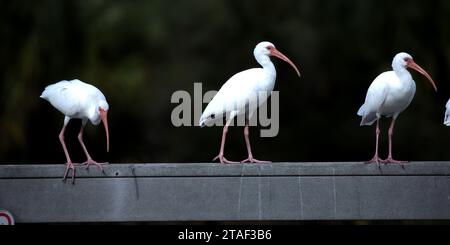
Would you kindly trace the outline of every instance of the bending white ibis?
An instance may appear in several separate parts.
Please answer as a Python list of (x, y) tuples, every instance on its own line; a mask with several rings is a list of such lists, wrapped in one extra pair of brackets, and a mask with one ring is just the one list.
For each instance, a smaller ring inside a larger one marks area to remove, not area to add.
[(87, 168), (91, 165), (96, 165), (103, 171), (102, 165), (108, 163), (99, 163), (93, 160), (88, 152), (83, 140), (83, 130), (88, 120), (90, 120), (92, 124), (97, 125), (102, 121), (106, 132), (107, 150), (109, 153), (109, 134), (107, 116), (109, 106), (104, 95), (100, 90), (93, 86), (76, 79), (77, 80), (66, 81), (66, 80), (47, 86), (40, 97), (48, 101), (57, 109), (65, 115), (64, 125), (59, 135), (59, 138), (61, 143), (67, 160), (66, 169), (63, 180), (65, 180), (70, 169), (73, 169), (72, 179), (72, 183), (74, 183), (75, 169), (68, 152), (64, 139), (64, 134), (66, 127), (70, 120), (74, 118), (82, 120), (82, 125), (78, 137), (80, 143), (88, 160), (84, 164)]
[(213, 161), (219, 159), (221, 163), (236, 163), (225, 159), (224, 154), (225, 140), (229, 125), (233, 121), (234, 117), (247, 113), (245, 123), (244, 133), (248, 154), (248, 158), (241, 162), (261, 163), (266, 162), (254, 159), (251, 149), (249, 138), (249, 119), (260, 105), (264, 103), (268, 96), (264, 99), (257, 99), (259, 92), (265, 92), (270, 93), (274, 88), (276, 77), (276, 72), (274, 64), (270, 61), (270, 56), (274, 56), (279, 58), (290, 64), (295, 70), (300, 77), (300, 73), (292, 61), (275, 48), (273, 44), (269, 42), (262, 42), (255, 46), (254, 53), (255, 58), (262, 68), (255, 68), (246, 70), (238, 73), (231, 77), (221, 88), (206, 108), (201, 116), (199, 124), (202, 127), (219, 119), (222, 119), (225, 115), (229, 115), (223, 130), (220, 150), (219, 154)]
[(449, 126), (450, 126), (450, 98), (446, 105), (446, 109), (444, 121), (444, 125)]
[[(399, 53), (394, 58), (392, 64), (393, 71), (385, 72), (381, 74), (373, 81), (368, 90), (364, 104), (362, 105), (357, 114), (362, 117), (361, 126), (366, 125), (372, 125), (376, 120), (376, 139), (375, 156), (367, 163), (402, 163), (404, 162), (394, 160), (392, 156), (392, 139), (395, 122), (399, 114), (407, 108), (413, 99), (416, 89), (416, 85), (410, 73), (406, 68), (412, 68), (425, 76), (429, 80), (436, 91), (436, 86), (430, 75), (422, 68), (414, 62), (412, 56), (406, 53)], [(389, 154), (386, 160), (380, 159), (378, 155), (378, 143), (380, 130), (379, 127), (379, 120), (381, 116), (392, 117), (392, 121), (390, 125), (388, 133), (389, 137)]]

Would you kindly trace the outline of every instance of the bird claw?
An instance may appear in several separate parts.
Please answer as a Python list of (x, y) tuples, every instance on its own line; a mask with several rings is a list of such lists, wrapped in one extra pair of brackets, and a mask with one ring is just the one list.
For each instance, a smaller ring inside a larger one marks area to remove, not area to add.
[(75, 184), (74, 177), (75, 179), (75, 164), (74, 164), (70, 162), (69, 162), (67, 163), (66, 164), (66, 170), (62, 180), (64, 181), (62, 182), (66, 182), (67, 176), (70, 169), (72, 169), (73, 173), (72, 174), (72, 184)]
[(395, 160), (391, 157), (387, 157), (389, 158), (385, 158), (387, 159), (380, 161), (386, 165), (387, 164), (397, 164), (401, 165), (402, 169), (405, 169), (404, 164), (404, 163), (408, 163), (408, 161), (401, 161)]
[(240, 162), (243, 163), (271, 163), (271, 161), (263, 161), (255, 159), (252, 157), (248, 157), (248, 158)]
[(220, 163), (225, 164), (229, 164), (238, 163), (240, 162), (231, 161), (227, 160), (222, 154), (220, 154), (214, 158), (213, 161), (217, 161), (215, 160), (219, 159)]
[(377, 156), (375, 156), (370, 160), (365, 162), (365, 164), (378, 163), (376, 164), (383, 163), (383, 160)]
[(100, 168), (100, 169), (104, 174), (104, 171), (102, 165), (106, 165), (110, 163), (109, 162), (99, 163), (91, 159), (88, 159), (87, 161), (81, 164), (81, 165), (86, 166), (85, 169), (90, 169), (88, 168), (92, 165), (94, 165)]
[(366, 164), (376, 163), (381, 170), (380, 164), (382, 163), (386, 165), (387, 164), (400, 164), (403, 169), (405, 169), (404, 167), (404, 163), (408, 163), (408, 161), (401, 161), (395, 160), (391, 157), (389, 157), (383, 160), (377, 156), (373, 156), (375, 157), (371, 159), (372, 160), (366, 162)]
[(379, 169), (381, 169), (380, 163), (383, 163), (383, 160), (377, 156), (374, 156), (372, 159), (366, 162), (365, 163), (365, 164), (369, 164), (376, 163)]
[(386, 158), (385, 160), (381, 160), (382, 163), (387, 164), (391, 163), (394, 164), (399, 164), (408, 163), (408, 161), (401, 161), (395, 160), (391, 157)]

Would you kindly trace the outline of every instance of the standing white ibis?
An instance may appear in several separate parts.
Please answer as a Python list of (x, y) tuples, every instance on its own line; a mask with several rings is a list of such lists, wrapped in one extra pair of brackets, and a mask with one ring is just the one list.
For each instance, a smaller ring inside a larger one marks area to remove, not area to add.
[(83, 163), (87, 168), (91, 165), (96, 165), (103, 171), (102, 165), (108, 163), (99, 163), (93, 160), (88, 152), (83, 140), (83, 130), (88, 120), (90, 120), (92, 124), (97, 125), (102, 121), (106, 132), (107, 146), (107, 150), (109, 153), (109, 134), (107, 116), (109, 106), (104, 95), (100, 90), (93, 86), (76, 79), (69, 81), (64, 80), (54, 84), (47, 86), (40, 97), (48, 101), (57, 109), (65, 115), (64, 125), (59, 135), (59, 138), (61, 143), (67, 160), (66, 169), (63, 180), (65, 180), (70, 169), (73, 169), (72, 179), (72, 183), (74, 183), (75, 169), (68, 152), (64, 139), (64, 133), (67, 125), (71, 119), (82, 119), (82, 125), (78, 135), (79, 141), (87, 157), (87, 161)]
[(254, 53), (255, 58), (262, 68), (255, 68), (246, 70), (238, 73), (233, 76), (224, 84), (204, 111), (200, 119), (199, 123), (201, 127), (220, 119), (229, 114), (223, 130), (220, 150), (219, 154), (213, 161), (218, 159), (222, 163), (235, 163), (224, 158), (224, 151), (226, 135), (230, 124), (236, 116), (246, 114), (244, 133), (248, 154), (248, 158), (241, 162), (261, 163), (266, 162), (254, 159), (251, 149), (249, 137), (249, 120), (258, 107), (266, 101), (268, 96), (264, 99), (257, 99), (260, 92), (266, 92), (269, 94), (274, 88), (276, 77), (276, 70), (274, 65), (270, 59), (271, 56), (275, 56), (288, 63), (293, 67), (300, 77), (300, 73), (292, 61), (275, 48), (273, 44), (269, 42), (262, 42), (255, 46)]
[(449, 126), (450, 126), (450, 98), (446, 105), (446, 109), (444, 121), (444, 125)]
[[(362, 105), (357, 114), (362, 117), (361, 126), (366, 125), (372, 125), (376, 120), (376, 139), (375, 156), (367, 163), (404, 163), (401, 161), (394, 160), (392, 156), (392, 139), (395, 122), (399, 114), (407, 108), (411, 102), (415, 94), (416, 89), (416, 85), (410, 73), (406, 68), (411, 68), (417, 71), (423, 75), (429, 80), (436, 91), (436, 86), (430, 75), (422, 68), (414, 62), (412, 56), (406, 53), (399, 53), (394, 58), (392, 64), (393, 71), (385, 72), (381, 74), (373, 81), (368, 90), (364, 104)], [(383, 160), (378, 157), (378, 143), (380, 130), (379, 127), (379, 120), (381, 116), (392, 117), (392, 121), (390, 125), (388, 133), (389, 137), (389, 153), (387, 159)]]

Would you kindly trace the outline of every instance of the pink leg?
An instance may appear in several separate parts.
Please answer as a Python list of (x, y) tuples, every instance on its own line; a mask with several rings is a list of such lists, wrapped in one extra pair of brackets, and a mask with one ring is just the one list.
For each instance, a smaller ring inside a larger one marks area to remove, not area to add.
[(244, 129), (244, 135), (246, 143), (246, 145), (248, 153), (248, 158), (240, 162), (245, 163), (247, 162), (252, 163), (270, 163), (270, 161), (261, 161), (254, 158), (253, 159), (253, 155), (251, 149), (249, 137), (249, 128), (248, 121), (246, 121), (246, 125)]
[(83, 141), (83, 137), (84, 125), (82, 125), (79, 133), (78, 136), (79, 141), (86, 155), (87, 159), (87, 161), (82, 164), (87, 166), (85, 167), (88, 168), (90, 167), (88, 166), (95, 165), (100, 168), (100, 169), (103, 173), (103, 167), (101, 166), (109, 163), (99, 163), (93, 160), (88, 152), (86, 147)]
[(232, 163), (239, 163), (237, 162), (227, 160), (224, 156), (224, 153), (225, 141), (228, 130), (228, 124), (224, 126), (221, 143), (220, 151), (218, 156), (213, 159), (213, 161), (219, 159), (221, 163), (225, 164)]
[(69, 155), (64, 139), (64, 134), (66, 126), (67, 125), (64, 125), (59, 135), (59, 138), (63, 148), (66, 158), (67, 162), (66, 165), (66, 169), (65, 173), (63, 177), (63, 181), (65, 181), (67, 177), (69, 170), (71, 169), (73, 170), (72, 179), (72, 184), (74, 184), (75, 170), (74, 164), (72, 162)]
[(373, 163), (377, 163), (379, 167), (380, 162), (382, 162), (382, 161), (378, 154), (379, 135), (380, 134), (379, 123), (379, 119), (377, 120), (376, 129), (376, 139), (375, 154), (373, 158), (367, 162), (366, 163), (368, 164)]
[[(396, 120), (394, 117), (389, 128), (388, 135), (389, 133), (389, 151), (388, 158), (384, 159), (386, 160), (381, 161), (386, 164), (391, 163), (398, 164), (407, 163), (407, 161), (398, 161), (393, 159), (392, 154), (392, 139), (394, 132), (395, 120)], [(403, 168), (403, 165), (402, 166)]]

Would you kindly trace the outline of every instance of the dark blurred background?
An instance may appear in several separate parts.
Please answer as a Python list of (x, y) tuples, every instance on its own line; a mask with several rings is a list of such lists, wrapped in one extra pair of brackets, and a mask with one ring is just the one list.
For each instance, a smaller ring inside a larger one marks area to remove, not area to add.
[[(217, 90), (232, 75), (242, 70), (258, 66), (253, 56), (253, 48), (260, 41), (271, 41), (298, 65), (302, 73), (300, 80), (286, 63), (274, 60), (278, 73), (276, 88), (280, 92), (280, 132), (276, 138), (259, 138), (259, 126), (251, 130), (254, 155), (259, 159), (277, 161), (363, 161), (373, 157), (374, 127), (359, 127), (360, 119), (356, 114), (365, 97), (368, 86), (379, 73), (391, 69), (392, 56), (402, 51), (411, 53), (416, 61), (432, 75), (438, 86), (438, 93), (434, 92), (427, 80), (416, 72), (412, 72), (417, 85), (417, 93), (410, 107), (399, 116), (394, 141), (394, 157), (404, 160), (450, 160), (450, 129), (442, 125), (446, 102), (449, 97), (450, 39), (450, 0), (426, 1), (349, 0), (247, 1), (240, 0), (126, 1), (63, 1), (57, 0), (23, 1), (0, 1), (0, 163), (64, 163), (65, 159), (58, 137), (63, 121), (63, 115), (39, 97), (46, 85), (62, 80), (76, 78), (95, 85), (104, 92), (110, 105), (111, 153), (105, 153), (105, 135), (102, 126), (95, 127), (90, 124), (86, 127), (85, 141), (94, 159), (113, 162), (209, 162), (218, 152), (222, 128), (173, 127), (169, 118), (175, 105), (170, 103), (171, 94), (180, 89), (193, 93), (193, 83), (202, 82), (204, 90)], [(241, 126), (230, 129), (225, 157), (232, 160), (243, 160), (247, 155)], [(65, 136), (73, 160), (78, 162), (86, 160), (76, 137), (80, 126), (79, 120), (73, 120)], [(387, 129), (390, 119), (382, 120), (381, 157), (387, 156)]]

